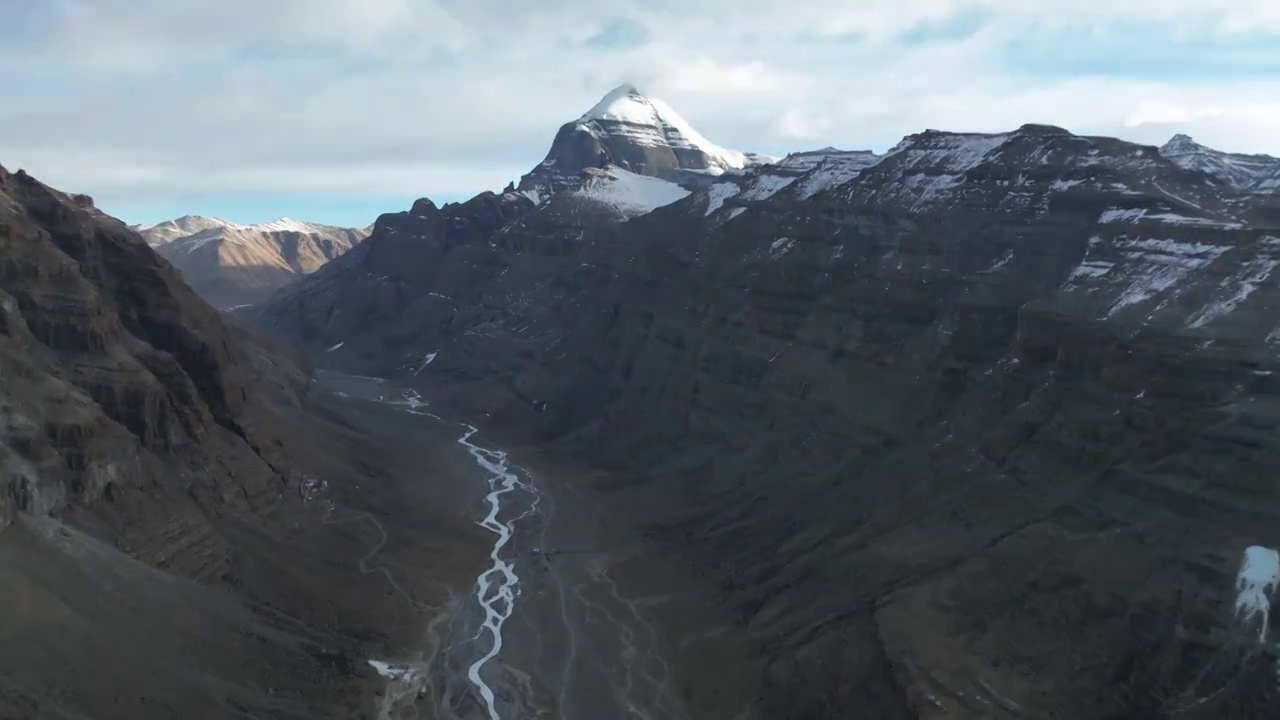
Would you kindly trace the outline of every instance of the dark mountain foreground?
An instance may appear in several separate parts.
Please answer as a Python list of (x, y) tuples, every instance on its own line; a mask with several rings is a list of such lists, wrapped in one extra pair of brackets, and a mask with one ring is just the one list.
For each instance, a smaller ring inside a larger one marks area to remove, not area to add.
[(457, 452), (414, 433), (416, 418), (311, 389), (305, 364), (225, 323), (134, 232), (94, 209), (90, 199), (51, 190), (25, 174), (0, 170), (0, 579), (0, 718), (373, 718), (384, 684), (366, 660), (416, 649), (424, 626), (452, 594), (467, 591), (488, 544), (472, 522), (477, 490)]

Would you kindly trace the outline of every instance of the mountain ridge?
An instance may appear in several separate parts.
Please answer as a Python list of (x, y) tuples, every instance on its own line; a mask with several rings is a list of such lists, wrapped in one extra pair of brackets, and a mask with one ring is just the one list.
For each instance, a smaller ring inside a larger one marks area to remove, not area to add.
[(371, 230), (365, 228), (347, 228), (300, 221), (285, 217), (268, 222), (245, 225), (214, 217), (190, 215), (151, 225), (130, 225), (162, 256), (173, 263), (202, 297), (221, 309), (253, 304), (283, 286), (295, 281), (345, 252), (365, 238)]
[[(9, 650), (0, 657), (0, 718), (94, 717), (106, 720), (163, 717), (221, 720), (230, 714), (296, 719), (373, 717), (384, 683), (364, 659), (417, 651), (424, 609), (405, 597), (441, 605), (450, 586), (462, 592), (484, 559), (469, 518), (451, 510), (446, 497), (469, 482), (436, 478), (424, 503), (420, 467), (448, 467), (452, 442), (443, 453), (397, 441), (395, 431), (413, 418), (391, 410), (391, 433), (361, 409), (323, 391), (314, 394), (307, 364), (287, 349), (247, 333), (201, 299), (172, 266), (122, 222), (99, 211), (88, 196), (65, 193), (0, 165), (0, 569), (0, 634)], [(430, 578), (400, 574), (392, 584), (404, 594), (388, 593), (386, 576), (364, 572), (373, 539), (330, 516), (363, 518), (377, 514), (377, 528), (395, 534), (395, 547), (379, 548), (379, 561), (407, 568), (447, 546), (451, 560), (431, 562)]]
[(337, 226), (296, 220), (288, 217), (281, 217), (274, 220), (259, 223), (243, 224), (214, 216), (186, 215), (178, 218), (151, 224), (137, 224), (129, 225), (130, 229), (138, 233), (154, 247), (184, 237), (208, 230), (222, 228), (254, 232), (279, 232), (322, 233), (334, 231), (371, 230), (372, 224), (361, 228)]
[(884, 154), (819, 151), (690, 183), (687, 194), (639, 215), (599, 214), (575, 200), (580, 174), (539, 204), (512, 191), (439, 207), (428, 201), (380, 217), (373, 235), (357, 249), (243, 316), (315, 351), (318, 363), (407, 382), (430, 403), (589, 465), (601, 473), (589, 496), (720, 588), (718, 596), (760, 665), (753, 717), (1013, 718), (1028, 717), (1260, 718), (1280, 709), (1273, 665), (1253, 621), (1232, 615), (1241, 560), (1251, 547), (1280, 547), (1276, 452), (1280, 277), (1280, 215), (1275, 194), (1246, 192), (1185, 166), (1151, 146), (1030, 123), (1003, 133), (914, 132)]
[(1203, 173), (1235, 189), (1258, 194), (1280, 191), (1280, 158), (1260, 153), (1249, 154), (1225, 152), (1199, 144), (1186, 134), (1178, 133), (1160, 148), (1161, 153), (1186, 169)]

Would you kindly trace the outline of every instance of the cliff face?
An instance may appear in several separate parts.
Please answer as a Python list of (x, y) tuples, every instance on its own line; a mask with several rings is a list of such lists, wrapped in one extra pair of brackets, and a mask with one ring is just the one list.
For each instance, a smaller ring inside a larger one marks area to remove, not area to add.
[[(280, 475), (252, 447), (271, 444), (271, 439), (247, 421), (253, 410), (245, 386), (254, 377), (253, 360), (237, 349), (215, 311), (196, 298), (176, 273), (122, 224), (98, 213), (87, 201), (66, 197), (23, 174), (0, 171), (0, 354), (3, 377), (5, 488), (8, 509), (57, 514), (86, 514), (86, 521), (147, 556), (164, 554), (171, 563), (209, 563), (196, 574), (217, 574), (225, 571), (198, 525), (201, 504), (214, 513), (225, 506), (261, 510), (274, 503), (282, 488)], [(149, 505), (147, 522), (127, 522), (135, 504)], [(189, 542), (175, 546), (166, 533), (190, 533)]]
[[(1116, 199), (1079, 195), (1051, 198), (1042, 217), (997, 217), (992, 196), (908, 213), (884, 203), (834, 197), (802, 216), (783, 203), (739, 218), (704, 238), (675, 235), (672, 218), (658, 217), (626, 234), (632, 250), (606, 266), (576, 271), (591, 290), (566, 293), (557, 310), (570, 337), (509, 378), (533, 404), (513, 403), (515, 420), (615, 468), (628, 506), (657, 508), (640, 517), (701, 572), (716, 577), (766, 663), (767, 717), (831, 717), (858, 710), (875, 717), (1258, 717), (1277, 707), (1271, 655), (1235, 614), (1236, 574), (1245, 547), (1277, 543), (1274, 350), (1260, 339), (1274, 328), (1275, 285), (1263, 281), (1228, 313), (1220, 310), (1244, 292), (1273, 251), (1266, 231), (1167, 227), (1100, 230), (1095, 221)], [(457, 360), (444, 351), (431, 366), (448, 397), (455, 369), (489, 353), (478, 350)]]
[[(97, 211), (87, 197), (61, 194), (24, 174), (0, 169), (0, 576), (0, 639), (0, 717), (348, 718), (365, 716), (384, 684), (363, 659), (418, 650), (426, 609), (443, 605), (442, 589), (471, 583), (483, 558), (465, 503), (449, 499), (470, 489), (466, 476), (448, 469), (453, 443), (442, 453), (415, 438), (411, 447), (397, 436), (407, 421), (394, 411), (388, 432), (376, 403), (354, 409), (333, 396), (308, 397), (304, 362), (228, 323), (186, 285), (175, 270), (124, 224)], [(366, 571), (371, 549), (378, 554), (379, 572)], [(438, 470), (424, 488), (422, 467)]]

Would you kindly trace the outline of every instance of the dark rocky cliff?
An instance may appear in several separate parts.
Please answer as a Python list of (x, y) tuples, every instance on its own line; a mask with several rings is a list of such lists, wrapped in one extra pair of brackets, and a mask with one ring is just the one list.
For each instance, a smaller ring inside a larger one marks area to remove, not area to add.
[[(0, 170), (0, 349), (5, 425), (3, 450), (7, 469), (4, 492), (9, 510), (84, 515), (83, 520), (150, 558), (163, 552), (166, 564), (199, 564), (197, 575), (225, 573), (214, 539), (207, 536), (200, 515), (225, 508), (264, 509), (276, 503), (285, 486), (286, 466), (272, 467), (271, 449), (279, 442), (252, 420), (255, 408), (245, 389), (255, 377), (255, 360), (238, 347), (214, 310), (198, 300), (173, 270), (125, 226), (23, 174)], [(150, 522), (137, 522), (138, 503), (153, 505)], [(186, 540), (174, 545), (174, 533)]]
[[(469, 583), (482, 559), (467, 509), (455, 517), (447, 453), (436, 453), (415, 437), (411, 448), (383, 429), (375, 408), (351, 409), (332, 396), (308, 397), (305, 361), (222, 321), (136, 233), (96, 210), (88, 197), (62, 194), (24, 174), (0, 169), (0, 577), (0, 717), (188, 718), (269, 717), (301, 719), (371, 717), (373, 697), (384, 685), (363, 659), (417, 648), (425, 616), (440, 603), (441, 588)], [(429, 497), (423, 489), (423, 467), (434, 468)], [(379, 571), (366, 571), (372, 548), (378, 555)]]
[[(544, 209), (507, 223), (469, 217), (470, 236), (389, 216), (362, 247), (364, 256), (394, 255), (397, 272), (374, 293), (353, 266), (323, 271), (268, 306), (256, 320), (319, 347), (345, 342), (321, 362), (399, 375), (437, 402), (477, 414), (614, 471), (599, 492), (718, 585), (762, 664), (759, 717), (1257, 718), (1280, 711), (1274, 638), (1238, 614), (1236, 576), (1246, 546), (1279, 546), (1280, 386), (1275, 382), (1280, 234), (1269, 197), (1238, 195), (1176, 165), (1150, 148), (1039, 125), (998, 136), (922, 132), (874, 162), (859, 158), (851, 171), (824, 163), (768, 197), (716, 211), (713, 188), (625, 223), (576, 228)], [(358, 313), (337, 325), (331, 314)]]

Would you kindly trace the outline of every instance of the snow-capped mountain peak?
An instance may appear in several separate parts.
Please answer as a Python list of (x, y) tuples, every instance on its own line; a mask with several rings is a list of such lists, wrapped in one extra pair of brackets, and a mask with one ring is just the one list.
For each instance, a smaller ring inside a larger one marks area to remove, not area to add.
[(556, 192), (580, 185), (582, 171), (613, 166), (637, 175), (660, 178), (683, 184), (697, 184), (699, 175), (705, 178), (771, 162), (777, 159), (722, 147), (710, 141), (670, 106), (661, 100), (643, 94), (633, 85), (625, 84), (613, 89), (583, 115), (561, 127), (544, 161), (520, 181), (519, 191), (537, 202), (544, 201)]
[(1186, 134), (1178, 133), (1173, 136), (1161, 148), (1162, 153), (1175, 152), (1182, 150), (1197, 150), (1206, 149), (1202, 145), (1196, 143), (1192, 137)]
[(635, 122), (643, 125), (650, 121), (652, 108), (636, 87), (630, 84), (623, 84), (610, 91), (594, 106), (579, 118), (578, 122), (587, 122), (598, 119)]
[(602, 100), (578, 120), (579, 124), (600, 123), (622, 123), (659, 131), (662, 138), (652, 138), (648, 132), (637, 133), (636, 139), (643, 141), (659, 140), (677, 147), (684, 146), (699, 150), (715, 161), (711, 171), (745, 168), (750, 162), (746, 153), (723, 148), (709, 141), (671, 107), (661, 100), (643, 95), (633, 85), (623, 84), (606, 94)]

